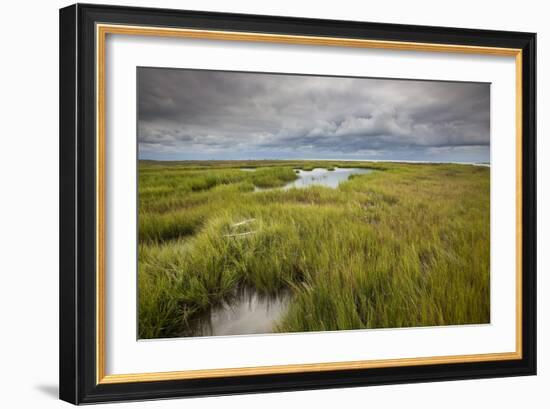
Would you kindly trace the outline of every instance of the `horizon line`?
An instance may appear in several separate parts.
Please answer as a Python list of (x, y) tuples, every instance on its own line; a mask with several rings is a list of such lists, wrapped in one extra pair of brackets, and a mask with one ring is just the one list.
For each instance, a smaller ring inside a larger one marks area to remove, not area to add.
[(454, 161), (437, 161), (415, 160), (400, 160), (386, 159), (382, 160), (378, 159), (336, 159), (332, 158), (328, 159), (306, 158), (299, 158), (283, 159), (279, 158), (275, 159), (152, 159), (138, 158), (138, 161), (169, 162), (205, 162), (212, 161), (233, 162), (256, 161), (318, 161), (361, 162), (381, 162), (404, 163), (415, 163), (438, 164), (463, 164), (486, 165), (490, 165), (490, 162)]

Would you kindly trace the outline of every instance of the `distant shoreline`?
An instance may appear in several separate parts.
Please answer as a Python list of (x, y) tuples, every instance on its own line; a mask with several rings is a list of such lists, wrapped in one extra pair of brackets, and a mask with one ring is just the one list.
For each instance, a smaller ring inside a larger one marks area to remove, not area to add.
[(450, 164), (467, 165), (491, 167), (490, 163), (484, 162), (469, 162), (447, 161), (433, 161), (397, 160), (357, 159), (314, 159), (291, 158), (293, 159), (182, 159), (178, 160), (166, 159), (137, 159), (141, 162), (164, 162), (168, 163), (181, 162), (191, 163), (206, 162), (275, 162), (280, 161), (280, 162), (303, 161), (328, 162), (363, 162), (386, 163), (407, 163), (412, 164), (416, 163), (423, 164)]

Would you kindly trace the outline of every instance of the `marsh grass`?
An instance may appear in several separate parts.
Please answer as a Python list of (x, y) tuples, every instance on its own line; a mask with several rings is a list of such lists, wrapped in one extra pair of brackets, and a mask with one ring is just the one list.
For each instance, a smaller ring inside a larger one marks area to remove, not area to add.
[[(275, 327), (276, 331), (289, 332), (489, 323), (489, 168), (457, 165), (337, 162), (259, 161), (255, 162), (141, 162), (139, 170), (139, 332), (141, 339), (193, 335), (191, 328), (194, 319), (230, 297), (239, 288), (248, 287), (263, 295), (275, 294), (282, 290), (291, 291), (291, 301), (287, 311)], [(280, 187), (297, 178), (294, 169), (332, 168), (336, 167), (362, 167), (380, 170), (364, 175), (355, 175), (335, 189), (313, 185), (304, 189), (253, 191), (257, 188)], [(256, 168), (254, 172), (242, 171), (242, 167)]]

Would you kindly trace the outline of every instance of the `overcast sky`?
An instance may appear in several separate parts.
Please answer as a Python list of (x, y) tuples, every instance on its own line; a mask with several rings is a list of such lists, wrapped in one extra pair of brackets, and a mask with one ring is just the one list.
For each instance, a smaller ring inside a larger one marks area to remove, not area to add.
[(140, 159), (175, 160), (236, 159), (285, 159), (289, 158), (326, 159), (421, 160), (431, 161), (489, 162), (490, 116), (490, 85), (485, 83), (469, 83), (329, 77), (152, 68), (138, 68), (138, 138)]

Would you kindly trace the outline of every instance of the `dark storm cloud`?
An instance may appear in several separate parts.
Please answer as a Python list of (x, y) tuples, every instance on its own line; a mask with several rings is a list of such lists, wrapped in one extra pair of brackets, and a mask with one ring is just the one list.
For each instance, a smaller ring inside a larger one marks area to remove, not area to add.
[(453, 154), (460, 158), (489, 156), (489, 84), (301, 76), (145, 68), (138, 68), (138, 136), (140, 157), (180, 159), (282, 158), (289, 157), (316, 158), (352, 158), (397, 159), (408, 156), (419, 159), (432, 155)]

